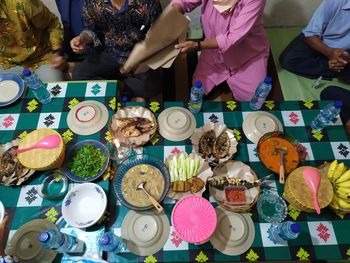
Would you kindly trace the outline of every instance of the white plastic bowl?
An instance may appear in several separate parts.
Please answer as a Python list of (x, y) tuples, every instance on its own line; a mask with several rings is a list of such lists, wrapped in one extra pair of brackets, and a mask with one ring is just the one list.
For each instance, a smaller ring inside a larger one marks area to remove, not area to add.
[(99, 185), (92, 183), (84, 183), (77, 186), (70, 190), (64, 199), (62, 205), (62, 215), (66, 222), (73, 227), (80, 228), (86, 228), (95, 224), (100, 219), (104, 212), (106, 208), (107, 204), (107, 199), (106, 195), (104, 191)]

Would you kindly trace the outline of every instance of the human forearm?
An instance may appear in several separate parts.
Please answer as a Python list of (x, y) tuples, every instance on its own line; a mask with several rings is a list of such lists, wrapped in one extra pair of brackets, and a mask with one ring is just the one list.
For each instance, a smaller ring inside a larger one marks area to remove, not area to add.
[(333, 49), (324, 44), (322, 40), (319, 36), (308, 36), (310, 37), (305, 37), (305, 42), (313, 49), (318, 52), (319, 52), (325, 56), (329, 59), (331, 59)]

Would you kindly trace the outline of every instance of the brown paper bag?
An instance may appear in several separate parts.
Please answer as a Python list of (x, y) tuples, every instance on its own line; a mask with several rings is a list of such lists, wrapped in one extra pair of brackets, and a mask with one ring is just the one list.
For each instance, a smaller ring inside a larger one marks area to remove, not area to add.
[(184, 15), (170, 5), (168, 5), (163, 11), (161, 15), (155, 23), (151, 27), (147, 33), (145, 40), (135, 45), (135, 46), (122, 69), (123, 73), (128, 73), (134, 69), (136, 73), (140, 73), (145, 71), (149, 68), (156, 69), (160, 67), (170, 67), (180, 51), (174, 47), (179, 41), (183, 42), (186, 38), (189, 21)]

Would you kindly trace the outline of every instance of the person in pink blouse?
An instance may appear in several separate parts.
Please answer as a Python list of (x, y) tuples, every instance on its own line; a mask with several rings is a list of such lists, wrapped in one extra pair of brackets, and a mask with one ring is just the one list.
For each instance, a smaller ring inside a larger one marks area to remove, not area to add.
[(172, 0), (171, 4), (182, 13), (189, 12), (202, 4), (201, 21), (205, 37), (204, 41), (186, 41), (175, 46), (183, 52), (201, 50), (201, 54), (192, 80), (202, 80), (206, 95), (216, 86), (222, 82), (226, 81), (230, 88), (235, 99), (239, 101), (249, 101), (252, 97), (259, 83), (266, 77), (269, 52), (269, 44), (264, 29), (263, 16), (263, 12), (266, 0)]

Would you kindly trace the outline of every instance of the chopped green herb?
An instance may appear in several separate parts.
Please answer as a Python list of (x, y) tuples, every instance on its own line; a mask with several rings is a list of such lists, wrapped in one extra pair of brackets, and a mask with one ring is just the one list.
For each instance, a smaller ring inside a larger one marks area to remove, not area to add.
[(97, 175), (99, 170), (103, 167), (106, 158), (101, 150), (95, 146), (91, 144), (87, 144), (74, 151), (71, 161), (70, 161), (68, 166), (72, 173), (82, 178), (89, 178)]

